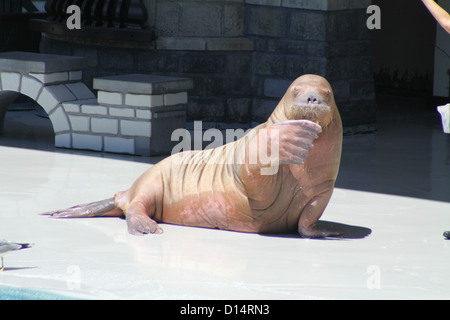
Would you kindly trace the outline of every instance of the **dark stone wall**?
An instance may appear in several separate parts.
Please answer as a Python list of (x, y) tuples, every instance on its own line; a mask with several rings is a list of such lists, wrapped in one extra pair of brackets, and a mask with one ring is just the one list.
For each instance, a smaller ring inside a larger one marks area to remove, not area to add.
[[(41, 42), (41, 52), (86, 56), (89, 68), (84, 72), (85, 81), (90, 87), (93, 77), (135, 72), (188, 77), (194, 79), (194, 89), (189, 92), (188, 121), (199, 120), (216, 123), (239, 123), (244, 126), (265, 121), (291, 82), (300, 75), (307, 73), (318, 74), (328, 79), (333, 87), (337, 103), (347, 132), (370, 131), (375, 129), (375, 101), (371, 60), (370, 32), (366, 27), (366, 9), (355, 9), (323, 11), (275, 6), (243, 4), (243, 12), (236, 16), (244, 21), (238, 27), (243, 36), (231, 38), (248, 40), (253, 45), (242, 48), (234, 47), (226, 48), (210, 45), (218, 39), (229, 39), (224, 36), (215, 39), (204, 35), (197, 37), (174, 37), (180, 44), (172, 48), (158, 45), (162, 38), (147, 46), (135, 46), (131, 43), (110, 45), (93, 41), (74, 41), (69, 38), (50, 36), (44, 36)], [(204, 47), (194, 48), (201, 40), (206, 43)]]
[(376, 108), (372, 67), (370, 31), (366, 27), (367, 14), (365, 9), (360, 9), (329, 11), (315, 11), (276, 7), (247, 6), (247, 35), (255, 41), (254, 79), (255, 83), (255, 98), (252, 110), (252, 120), (261, 121), (265, 119), (291, 82), (298, 76), (307, 73), (319, 74), (327, 78), (333, 88), (336, 101), (340, 110), (344, 125), (348, 131), (371, 131), (375, 129), (375, 116)]

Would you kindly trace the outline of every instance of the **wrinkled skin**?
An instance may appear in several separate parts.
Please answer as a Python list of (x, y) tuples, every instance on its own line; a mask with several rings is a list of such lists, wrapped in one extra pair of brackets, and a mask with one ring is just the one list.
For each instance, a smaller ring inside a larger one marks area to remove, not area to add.
[[(65, 210), (46, 213), (56, 217), (117, 216), (125, 215), (129, 232), (138, 235), (163, 232), (157, 222), (257, 233), (288, 233), (297, 232), (304, 237), (317, 237), (338, 236), (338, 233), (317, 228), (316, 223), (325, 209), (332, 194), (339, 168), (342, 140), (342, 124), (330, 85), (324, 78), (314, 75), (304, 75), (293, 82), (267, 121), (250, 131), (245, 137), (217, 148), (208, 150), (183, 152), (164, 159), (143, 173), (128, 190), (116, 193), (114, 198), (85, 205), (76, 206)], [(273, 157), (265, 156), (268, 150), (275, 150)]]

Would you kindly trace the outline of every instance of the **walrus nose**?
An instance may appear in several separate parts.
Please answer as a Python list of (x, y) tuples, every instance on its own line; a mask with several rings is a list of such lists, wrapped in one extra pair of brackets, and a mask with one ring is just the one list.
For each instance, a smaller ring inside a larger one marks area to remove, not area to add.
[(320, 104), (324, 103), (324, 101), (322, 97), (318, 94), (314, 92), (305, 92), (297, 97), (295, 100), (302, 104)]

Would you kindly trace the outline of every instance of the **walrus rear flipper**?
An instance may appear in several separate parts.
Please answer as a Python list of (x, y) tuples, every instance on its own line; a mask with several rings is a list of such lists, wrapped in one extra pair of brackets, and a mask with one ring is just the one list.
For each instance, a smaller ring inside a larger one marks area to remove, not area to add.
[(118, 208), (115, 203), (114, 198), (110, 198), (105, 200), (74, 206), (67, 209), (54, 211), (50, 212), (41, 213), (41, 215), (49, 215), (55, 218), (74, 218), (97, 217), (104, 217), (108, 216), (115, 217), (119, 217), (124, 215), (121, 209)]

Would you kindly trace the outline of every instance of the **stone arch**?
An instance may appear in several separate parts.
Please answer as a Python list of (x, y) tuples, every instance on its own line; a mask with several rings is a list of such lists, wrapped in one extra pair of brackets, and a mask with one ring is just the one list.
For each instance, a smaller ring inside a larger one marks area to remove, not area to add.
[(0, 134), (4, 133), (3, 132), (6, 113), (10, 105), (19, 95), (17, 92), (11, 91), (1, 91), (0, 94)]
[(186, 107), (188, 100), (187, 91), (193, 88), (192, 79), (159, 76), (144, 74), (128, 74), (94, 79), (93, 87), (99, 91), (96, 96), (82, 81), (82, 69), (85, 65), (85, 58), (25, 52), (0, 52), (0, 120), (2, 124), (7, 108), (17, 95), (22, 94), (37, 102), (47, 113), (52, 124), (55, 137), (55, 147), (133, 154), (147, 156), (152, 155), (171, 154), (171, 131), (181, 127), (185, 127)]
[(63, 107), (62, 103), (84, 99), (92, 99), (96, 97), (85, 84), (81, 82), (53, 83), (48, 83), (49, 79), (39, 75), (34, 76), (27, 74), (23, 74), (16, 72), (0, 72), (0, 134), (3, 128), (5, 116), (9, 106), (20, 94), (27, 96), (39, 104), (47, 113), (52, 124), (55, 137), (55, 146), (67, 146), (59, 140), (63, 135), (71, 133), (71, 126), (67, 115)]

